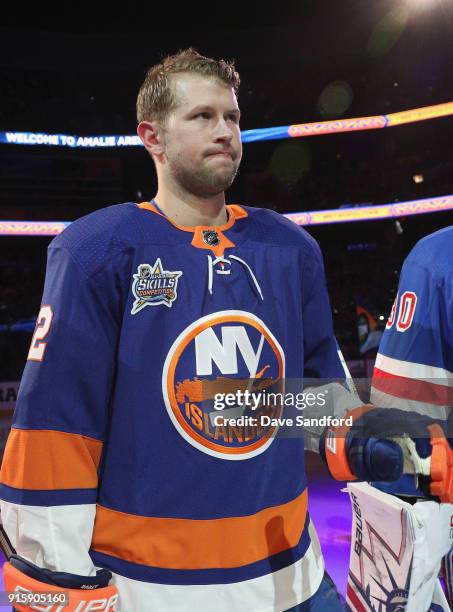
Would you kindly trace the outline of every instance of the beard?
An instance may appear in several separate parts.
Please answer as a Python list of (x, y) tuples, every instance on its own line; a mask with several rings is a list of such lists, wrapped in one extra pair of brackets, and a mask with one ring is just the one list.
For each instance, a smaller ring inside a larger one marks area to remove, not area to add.
[(181, 186), (185, 191), (199, 197), (205, 198), (214, 196), (223, 192), (231, 186), (237, 173), (239, 167), (240, 159), (236, 158), (232, 163), (213, 164), (200, 165), (196, 166), (191, 161), (187, 162), (187, 158), (177, 157), (171, 160), (168, 160), (170, 173), (177, 184)]

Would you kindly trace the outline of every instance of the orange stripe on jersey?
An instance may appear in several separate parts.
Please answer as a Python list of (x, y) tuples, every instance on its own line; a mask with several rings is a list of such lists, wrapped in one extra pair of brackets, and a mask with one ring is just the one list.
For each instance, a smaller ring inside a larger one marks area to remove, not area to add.
[[(233, 204), (226, 206), (230, 214), (230, 218), (234, 216), (235, 220), (248, 217), (248, 213), (247, 212), (244, 208), (239, 205)], [(218, 229), (227, 229), (223, 227)]]
[(247, 211), (240, 206), (235, 204), (226, 206), (229, 216), (228, 221), (224, 224), (220, 226), (198, 226), (194, 227), (177, 225), (168, 217), (164, 215), (157, 209), (155, 205), (149, 202), (143, 202), (137, 205), (137, 206), (142, 209), (148, 210), (157, 214), (168, 220), (174, 227), (183, 231), (194, 232), (198, 228), (209, 230), (224, 231), (230, 229), (234, 224), (236, 220), (248, 217)]
[(2, 483), (8, 486), (20, 489), (37, 490), (53, 490), (87, 488), (96, 488), (98, 484), (97, 470), (102, 449), (102, 442), (82, 435), (50, 430), (26, 430), (13, 428), (10, 433), (7, 442), (0, 474), (0, 479)]
[(239, 517), (204, 520), (143, 517), (112, 510), (101, 506), (97, 507), (92, 546), (95, 551), (106, 554), (131, 562), (143, 565), (172, 569), (190, 569), (233, 568), (253, 563), (293, 547), (299, 542), (305, 524), (307, 509), (307, 490), (288, 503), (264, 509), (256, 514)]

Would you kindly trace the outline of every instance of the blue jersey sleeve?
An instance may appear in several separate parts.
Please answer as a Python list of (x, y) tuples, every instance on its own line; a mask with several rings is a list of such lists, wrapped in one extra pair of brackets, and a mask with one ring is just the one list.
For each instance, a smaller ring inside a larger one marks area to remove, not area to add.
[(435, 250), (430, 260), (429, 242), (414, 249), (405, 262), (401, 274), (397, 295), (383, 335), (376, 360), (372, 384), (372, 402), (382, 406), (391, 406), (409, 410), (415, 410), (436, 417), (445, 417), (449, 407), (453, 406), (453, 265), (445, 258), (441, 262)]
[(403, 268), (398, 289), (398, 293), (379, 348), (379, 353), (394, 359), (453, 371), (453, 333), (452, 310), (453, 298), (451, 288), (444, 280), (432, 276), (430, 271), (414, 262), (408, 260)]
[(313, 248), (311, 257), (306, 257), (304, 264), (304, 275), (307, 293), (304, 303), (303, 319), (304, 329), (304, 353), (305, 357), (304, 372), (304, 378), (342, 379), (346, 376), (339, 357), (338, 348), (333, 328), (331, 307), (328, 295), (322, 255), (317, 244), (313, 241)]
[(109, 272), (103, 268), (89, 277), (65, 247), (51, 245), (49, 249), (47, 271), (42, 304), (19, 391), (12, 429), (6, 447), (1, 474), (1, 498), (7, 501), (35, 505), (79, 504), (96, 501), (97, 471), (105, 436), (110, 394), (115, 370), (115, 355), (119, 326), (118, 302), (113, 282), (106, 282)]

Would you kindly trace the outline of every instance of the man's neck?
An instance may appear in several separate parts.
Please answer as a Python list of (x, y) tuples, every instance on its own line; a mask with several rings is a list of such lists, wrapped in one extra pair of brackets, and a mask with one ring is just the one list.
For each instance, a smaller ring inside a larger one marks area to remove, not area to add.
[(225, 204), (224, 192), (211, 198), (201, 198), (191, 195), (181, 197), (171, 193), (158, 190), (154, 200), (160, 209), (171, 221), (180, 226), (184, 227), (207, 226), (219, 226), (224, 225), (227, 221), (227, 212)]

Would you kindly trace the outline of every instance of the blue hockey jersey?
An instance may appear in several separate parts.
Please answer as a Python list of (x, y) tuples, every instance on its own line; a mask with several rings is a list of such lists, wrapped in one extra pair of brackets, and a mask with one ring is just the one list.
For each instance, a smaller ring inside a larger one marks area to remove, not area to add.
[(302, 229), (272, 211), (230, 205), (224, 227), (177, 227), (152, 203), (126, 203), (97, 211), (73, 223), (50, 244), (42, 305), (18, 396), (17, 407), (2, 466), (0, 491), (3, 523), (18, 552), (42, 567), (84, 575), (93, 574), (95, 566), (112, 570), (124, 610), (154, 610), (226, 612), (284, 610), (308, 598), (318, 589), (324, 565), (308, 514), (303, 437), (287, 439), (276, 436), (276, 426), (250, 422), (242, 427), (219, 423), (212, 418), (214, 398), (227, 389), (247, 388), (251, 380), (263, 389), (277, 381), (307, 377), (338, 378), (344, 376), (335, 341), (321, 255), (316, 242)]
[[(418, 242), (405, 260), (401, 273), (398, 290), (380, 345), (375, 365), (372, 382), (371, 401), (378, 406), (399, 408), (452, 422), (453, 404), (453, 227), (448, 227), (424, 238)], [(402, 495), (420, 495), (413, 476), (406, 475), (395, 483), (375, 483), (381, 490)]]
[(402, 270), (397, 295), (381, 341), (374, 369), (372, 401), (378, 405), (399, 407), (420, 412), (438, 418), (448, 418), (450, 409), (453, 405), (453, 227), (448, 227), (426, 237), (417, 243), (405, 261)]

